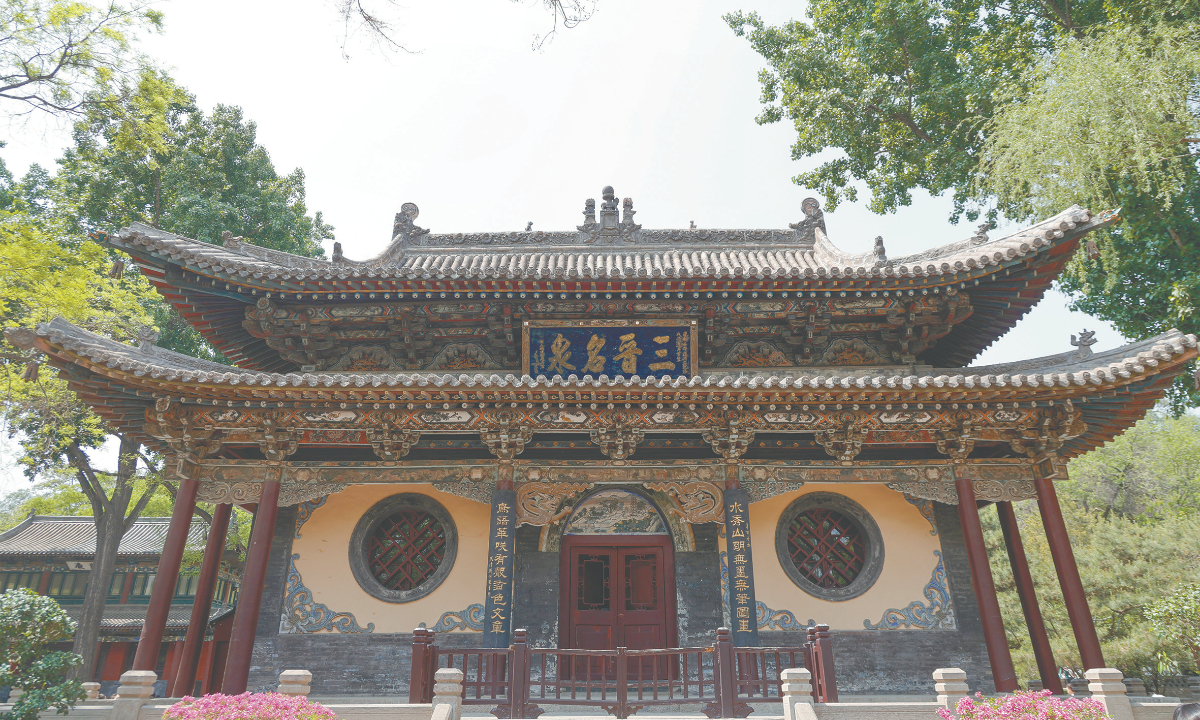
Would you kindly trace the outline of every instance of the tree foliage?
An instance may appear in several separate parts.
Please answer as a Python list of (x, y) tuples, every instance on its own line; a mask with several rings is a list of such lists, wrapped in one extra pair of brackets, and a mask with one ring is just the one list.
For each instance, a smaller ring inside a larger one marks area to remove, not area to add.
[(148, 3), (136, 2), (129, 4), (112, 1), (94, 6), (77, 0), (1, 0), (0, 5), (0, 100), (6, 113), (15, 114), (37, 110), (55, 114), (72, 114), (106, 100), (107, 87), (116, 79), (129, 72), (139, 62), (132, 47), (139, 31), (160, 31), (163, 15)]
[(82, 663), (82, 658), (75, 654), (52, 649), (54, 644), (70, 638), (76, 625), (54, 600), (27, 589), (19, 589), (0, 594), (0, 685), (23, 690), (24, 694), (7, 713), (0, 714), (0, 718), (16, 720), (36, 720), (40, 711), (54, 707), (62, 715), (86, 697), (79, 680), (68, 677), (73, 669)]
[(1166, 597), (1151, 604), (1147, 611), (1147, 617), (1160, 635), (1177, 640), (1190, 651), (1194, 665), (1200, 668), (1200, 584), (1193, 583), (1185, 585)]
[[(832, 209), (842, 200), (857, 200), (860, 186), (871, 192), (867, 207), (883, 214), (910, 203), (914, 189), (953, 196), (954, 216), (1024, 219), (1046, 216), (1077, 202), (1098, 211), (1120, 207), (1120, 223), (1096, 236), (1094, 247), (1076, 256), (1061, 282), (1075, 308), (1114, 323), (1125, 336), (1141, 340), (1175, 326), (1186, 332), (1200, 331), (1196, 310), (1200, 291), (1200, 181), (1196, 152), (1200, 135), (1200, 8), (1196, 0), (1084, 0), (1068, 3), (1046, 0), (956, 0), (944, 4), (921, 0), (815, 0), (808, 4), (808, 19), (771, 27), (754, 13), (732, 13), (725, 19), (764, 58), (761, 123), (790, 120), (798, 133), (791, 155), (797, 160), (819, 156), (823, 162), (793, 180), (822, 193)], [(1200, 399), (1182, 380), (1171, 392), (1176, 413)]]
[[(1200, 670), (1194, 650), (1187, 645), (1186, 624), (1164, 632), (1165, 624), (1154, 621), (1165, 596), (1171, 594), (1200, 573), (1200, 524), (1196, 524), (1198, 472), (1195, 465), (1200, 446), (1200, 420), (1190, 415), (1175, 420), (1156, 413), (1105, 446), (1071, 462), (1070, 478), (1056, 483), (1075, 554), (1108, 666), (1119, 668), (1128, 677), (1141, 677), (1149, 687), (1162, 691), (1162, 675)], [(1019, 526), (1056, 661), (1082, 678), (1083, 670), (1039, 512), (1034, 500), (1016, 504)], [(1009, 642), (1020, 678), (1037, 678), (1037, 668), (996, 515), (984, 511), (986, 537)]]

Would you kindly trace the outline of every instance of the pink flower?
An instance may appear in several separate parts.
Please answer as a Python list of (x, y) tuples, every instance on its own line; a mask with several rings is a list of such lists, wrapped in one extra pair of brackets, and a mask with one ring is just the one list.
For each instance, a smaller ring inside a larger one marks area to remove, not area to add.
[(276, 693), (245, 693), (235, 696), (212, 694), (197, 698), (188, 695), (162, 713), (164, 720), (337, 720), (337, 716), (323, 706), (300, 696), (287, 696)]
[(1037, 692), (1027, 691), (985, 699), (978, 692), (974, 699), (968, 697), (960, 699), (953, 713), (947, 709), (940, 709), (936, 712), (944, 720), (1104, 720), (1108, 717), (1102, 704), (1096, 700), (1075, 698), (1053, 698), (1049, 689)]

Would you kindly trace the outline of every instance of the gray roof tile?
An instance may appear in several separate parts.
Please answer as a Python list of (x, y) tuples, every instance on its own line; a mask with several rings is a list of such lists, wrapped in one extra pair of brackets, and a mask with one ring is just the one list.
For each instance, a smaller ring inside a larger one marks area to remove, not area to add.
[[(92, 517), (33, 515), (14, 528), (0, 534), (0, 556), (9, 555), (29, 556), (48, 555), (90, 556), (96, 552), (96, 528)], [(118, 550), (118, 556), (155, 556), (161, 553), (170, 517), (147, 517), (138, 519), (123, 537)], [(188, 545), (202, 548), (207, 536), (207, 524), (199, 518), (194, 518), (189, 533)]]

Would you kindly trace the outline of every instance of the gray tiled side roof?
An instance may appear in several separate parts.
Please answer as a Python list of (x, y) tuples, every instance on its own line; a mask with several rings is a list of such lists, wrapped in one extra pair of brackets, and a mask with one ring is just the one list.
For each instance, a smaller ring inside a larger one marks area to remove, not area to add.
[[(0, 555), (55, 555), (88, 556), (96, 552), (96, 535), (94, 519), (89, 516), (43, 516), (33, 515), (14, 528), (0, 534)], [(147, 517), (137, 519), (123, 537), (118, 550), (118, 556), (155, 556), (161, 554), (170, 517)], [(202, 548), (207, 536), (207, 524), (199, 518), (194, 518), (190, 529), (188, 541), (189, 546)]]
[(981, 242), (965, 240), (913, 255), (888, 260), (872, 253), (847, 253), (834, 246), (819, 227), (810, 241), (791, 230), (638, 230), (610, 241), (586, 232), (525, 232), (398, 236), (391, 247), (375, 259), (330, 261), (301, 257), (240, 242), (219, 247), (137, 223), (121, 230), (114, 238), (117, 245), (135, 249), (141, 246), (178, 264), (227, 273), (249, 279), (320, 280), (355, 278), (482, 278), (793, 277), (816, 278), (861, 277), (897, 278), (935, 276), (996, 265), (1024, 256), (1071, 236), (1076, 236), (1108, 222), (1076, 205), (1049, 219), (1005, 237)]
[[(108, 604), (105, 608), (101, 623), (102, 630), (133, 630), (140, 629), (144, 623), (148, 604), (130, 604), (118, 605)], [(170, 606), (166, 627), (169, 630), (185, 630), (189, 625), (192, 608), (190, 604), (175, 603)], [(209, 623), (215, 621), (233, 610), (233, 606), (214, 604), (209, 615)], [(83, 605), (66, 605), (62, 607), (73, 620), (79, 620), (83, 609)]]
[(869, 367), (765, 368), (734, 374), (722, 371), (689, 377), (662, 379), (616, 376), (552, 378), (506, 375), (371, 372), (277, 373), (239, 370), (154, 347), (148, 352), (90, 333), (59, 318), (38, 327), (35, 333), (55, 345), (107, 367), (167, 381), (236, 386), (321, 387), (379, 387), (383, 386), (492, 387), (623, 386), (689, 387), (874, 388), (950, 387), (987, 388), (1047, 385), (1082, 386), (1121, 381), (1140, 374), (1150, 374), (1156, 365), (1197, 346), (1197, 337), (1173, 330), (1153, 338), (1094, 355), (1085, 350), (1000, 365), (942, 369), (921, 368), (903, 376), (892, 368), (879, 368), (874, 375)]

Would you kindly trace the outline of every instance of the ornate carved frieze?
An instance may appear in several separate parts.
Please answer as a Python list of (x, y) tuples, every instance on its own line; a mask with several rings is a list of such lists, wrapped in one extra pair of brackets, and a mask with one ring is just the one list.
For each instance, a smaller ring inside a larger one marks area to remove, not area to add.
[(433, 481), (433, 487), (438, 491), (454, 495), (485, 504), (491, 504), (496, 485), (495, 473), (486, 473), (490, 477), (485, 477), (484, 468), (463, 468), (455, 480)]
[(558, 482), (554, 483), (534, 482), (525, 482), (517, 486), (517, 509), (518, 525), (525, 524), (540, 526), (549, 525), (569, 515), (573, 507), (563, 507), (565, 499), (594, 487), (591, 483)]
[(533, 438), (534, 430), (529, 426), (516, 424), (512, 413), (501, 411), (490, 416), (480, 433), (482, 442), (487, 446), (490, 452), (502, 461), (511, 460), (522, 452), (525, 445)]
[(714, 482), (704, 481), (696, 481), (687, 483), (673, 482), (644, 483), (644, 487), (650, 490), (663, 493), (671, 500), (672, 505), (667, 511), (693, 524), (724, 521), (723, 489)]
[[(1021, 480), (1011, 481), (984, 479), (976, 479), (972, 481), (977, 499), (1000, 502), (1005, 501), (1017, 501), (1036, 498), (1036, 492), (1032, 480)], [(958, 505), (958, 495), (954, 481), (944, 482), (922, 482), (888, 483), (887, 487), (914, 497), (932, 500), (950, 505)]]
[(634, 454), (637, 446), (644, 438), (644, 431), (635, 427), (623, 426), (609, 428), (600, 428), (591, 430), (590, 435), (591, 442), (599, 446), (602, 452), (612, 460), (624, 461)]
[[(197, 493), (197, 501), (216, 504), (247, 504), (260, 502), (263, 482), (231, 482), (215, 481), (200, 483)], [(339, 492), (347, 487), (347, 483), (310, 483), (282, 482), (277, 503), (279, 507), (286, 507), (313, 500)]]

